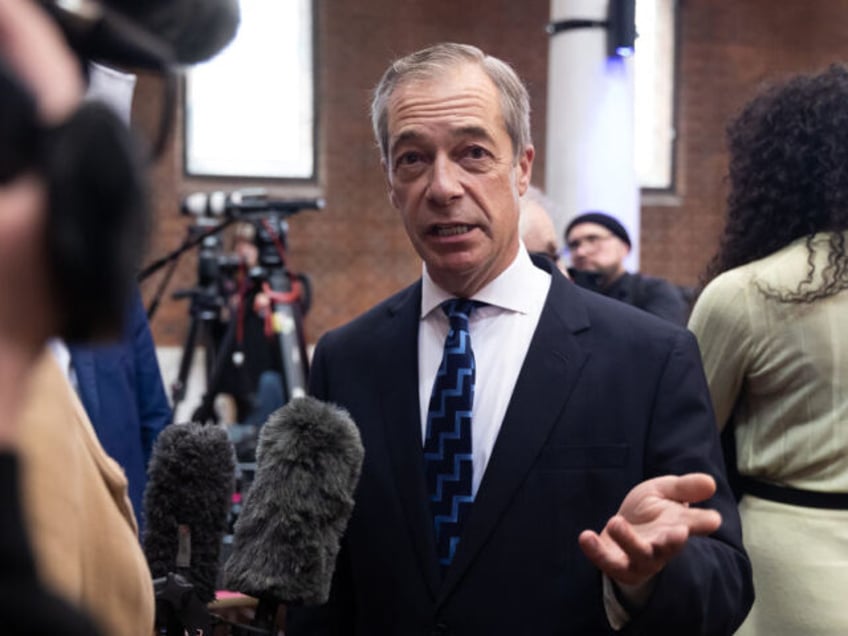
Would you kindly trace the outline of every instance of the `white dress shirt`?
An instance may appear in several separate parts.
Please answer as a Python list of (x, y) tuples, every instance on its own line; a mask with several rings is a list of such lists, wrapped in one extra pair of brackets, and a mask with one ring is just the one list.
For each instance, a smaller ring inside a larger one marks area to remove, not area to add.
[[(476, 365), (475, 393), (472, 414), (472, 457), (473, 471), (472, 494), (476, 495), (491, 454), (518, 377), (540, 317), (552, 276), (533, 265), (523, 243), (513, 263), (499, 276), (474, 295), (472, 299), (488, 304), (474, 309), (469, 322), (469, 332)], [(441, 362), (444, 343), (449, 327), (448, 319), (440, 307), (440, 303), (453, 297), (436, 285), (424, 267), (422, 279), (421, 322), (418, 335), (419, 382), (422, 440), (426, 439), (427, 414), (434, 381)]]

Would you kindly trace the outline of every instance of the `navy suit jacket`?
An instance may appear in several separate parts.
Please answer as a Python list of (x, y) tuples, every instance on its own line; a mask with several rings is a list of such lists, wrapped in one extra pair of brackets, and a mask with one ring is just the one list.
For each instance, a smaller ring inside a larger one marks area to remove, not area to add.
[(417, 339), (421, 293), (420, 282), (392, 297), (349, 324), (325, 335), (317, 345), (311, 370), (311, 390), (316, 397), (347, 407), (361, 432), (366, 454), (354, 510), (342, 543), (329, 604), (320, 608), (289, 608), (287, 635), (337, 634), (417, 636), (427, 634), (492, 635), (612, 634), (603, 608), (602, 577), (578, 547), (578, 534), (587, 527), (600, 531), (633, 486), (654, 476), (702, 471), (715, 476), (719, 492), (705, 504), (721, 512), (724, 523), (710, 538), (694, 537), (659, 575), (648, 605), (633, 617), (623, 634), (731, 634), (743, 620), (753, 600), (750, 564), (742, 546), (738, 513), (726, 479), (714, 417), (695, 339), (690, 332), (629, 306), (581, 289), (553, 271), (550, 291), (452, 565), (441, 581), (425, 487), (417, 377)]
[(81, 400), (104, 450), (122, 466), (127, 476), (129, 495), (141, 531), (143, 526), (142, 509), (143, 494), (147, 479), (147, 467), (156, 437), (171, 420), (171, 411), (165, 391), (150, 329), (140, 295), (136, 295), (127, 317), (127, 325), (121, 339), (116, 343), (91, 346), (69, 346)]

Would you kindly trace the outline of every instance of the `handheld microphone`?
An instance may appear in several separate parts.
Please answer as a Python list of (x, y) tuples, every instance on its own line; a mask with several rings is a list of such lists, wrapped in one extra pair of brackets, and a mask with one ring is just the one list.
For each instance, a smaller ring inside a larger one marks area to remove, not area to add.
[[(143, 542), (144, 549), (157, 591), (157, 625), (161, 615), (167, 615), (172, 622), (174, 613), (189, 612), (199, 602), (204, 605), (214, 599), (222, 540), (227, 528), (227, 519), (234, 487), (235, 459), (234, 452), (225, 430), (219, 426), (188, 423), (170, 425), (163, 430), (156, 440), (148, 471), (149, 477), (143, 500), (146, 526)], [(180, 598), (180, 607), (174, 607), (176, 598)]]
[(327, 602), (341, 539), (354, 506), (353, 494), (360, 475), (364, 453), (358, 429), (346, 411), (338, 407), (307, 396), (294, 399), (273, 413), (261, 430), (257, 450), (257, 471), (235, 526), (233, 549), (224, 569), (224, 584), (231, 589), (260, 599), (254, 626), (271, 628), (279, 603), (314, 605)]
[(237, 217), (245, 214), (275, 212), (280, 212), (292, 215), (303, 209), (324, 209), (325, 202), (323, 198), (274, 200), (268, 198), (267, 193), (263, 188), (249, 188), (228, 193), (221, 191), (216, 191), (209, 193), (198, 192), (188, 195), (182, 203), (181, 210), (182, 214), (197, 216), (220, 216)]

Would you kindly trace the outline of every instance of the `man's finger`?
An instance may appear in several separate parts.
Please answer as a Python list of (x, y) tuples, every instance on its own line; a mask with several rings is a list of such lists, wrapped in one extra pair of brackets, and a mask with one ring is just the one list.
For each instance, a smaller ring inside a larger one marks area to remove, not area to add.
[(646, 541), (623, 517), (615, 516), (607, 524), (606, 531), (609, 537), (627, 557), (631, 567), (641, 567), (653, 559), (654, 549), (650, 541)]
[(713, 533), (721, 526), (722, 520), (720, 513), (717, 510), (697, 508), (688, 508), (683, 515), (684, 520), (688, 527), (690, 535), (696, 535), (705, 536)]
[(612, 572), (616, 572), (627, 567), (626, 555), (616, 546), (609, 546), (608, 542), (604, 542), (598, 534), (591, 530), (585, 530), (578, 536), (578, 542), (582, 550), (589, 560), (600, 570), (610, 575)]
[(663, 497), (681, 503), (695, 503), (703, 501), (713, 496), (716, 491), (716, 483), (713, 477), (705, 473), (691, 473), (681, 476), (675, 476), (669, 475), (653, 480), (657, 493)]

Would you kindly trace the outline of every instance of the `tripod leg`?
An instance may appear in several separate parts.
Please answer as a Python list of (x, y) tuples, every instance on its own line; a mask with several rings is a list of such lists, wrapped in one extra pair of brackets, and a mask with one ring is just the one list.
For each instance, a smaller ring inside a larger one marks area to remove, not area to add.
[[(296, 397), (304, 396), (307, 390), (308, 370), (308, 362), (303, 334), (302, 319), (299, 306), (295, 303), (280, 303), (275, 302), (272, 307), (278, 326), (277, 340), (280, 352), (285, 398), (285, 403)], [(285, 271), (276, 271), (269, 278), (269, 283), (273, 291), (289, 291), (291, 287), (290, 275)]]
[(283, 328), (279, 336), (279, 343), (281, 352), (284, 382), (286, 394), (286, 401), (305, 395), (307, 391), (308, 377), (308, 362), (299, 308), (291, 304), (278, 306), (276, 310), (282, 317)]
[(183, 347), (178, 374), (176, 379), (171, 386), (172, 400), (172, 419), (174, 418), (178, 407), (185, 397), (188, 377), (191, 370), (199, 327), (199, 322), (193, 312), (188, 333), (185, 341)]

